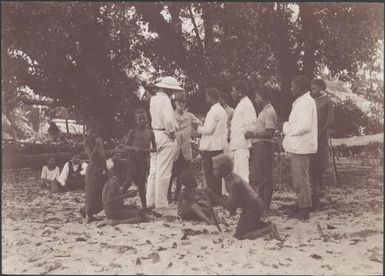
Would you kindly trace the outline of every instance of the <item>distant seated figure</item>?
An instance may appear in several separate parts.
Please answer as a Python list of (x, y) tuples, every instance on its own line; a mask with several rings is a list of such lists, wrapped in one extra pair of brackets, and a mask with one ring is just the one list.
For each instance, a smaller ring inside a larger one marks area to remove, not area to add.
[(213, 157), (213, 172), (216, 177), (223, 177), (225, 180), (225, 187), (229, 195), (226, 199), (226, 196), (220, 197), (213, 191), (210, 189), (208, 190), (211, 201), (217, 203), (229, 211), (234, 211), (238, 208), (242, 208), (242, 212), (238, 221), (234, 236), (235, 238), (240, 240), (247, 239), (254, 239), (269, 234), (271, 238), (280, 239), (275, 225), (271, 222), (265, 222), (261, 220), (264, 209), (264, 204), (262, 200), (252, 187), (238, 175), (233, 172), (233, 162), (231, 158), (224, 154), (222, 154), (217, 156)]
[(87, 167), (87, 163), (81, 161), (80, 150), (74, 150), (72, 154), (72, 159), (65, 163), (59, 178), (58, 181), (62, 186), (64, 190), (84, 190), (84, 186), (85, 184), (84, 180), (85, 172)]
[(190, 170), (186, 170), (181, 173), (179, 179), (184, 188), (182, 190), (179, 195), (178, 202), (178, 214), (182, 220), (189, 220), (204, 221), (210, 225), (214, 225), (214, 221), (211, 215), (210, 206), (207, 200), (204, 195), (199, 193), (196, 188), (198, 187), (194, 174)]
[(104, 209), (105, 214), (109, 220), (110, 219), (112, 224), (125, 223), (133, 223), (142, 222), (146, 220), (145, 214), (145, 210), (133, 208), (134, 207), (125, 206), (123, 200), (127, 198), (135, 196), (138, 192), (137, 190), (133, 190), (126, 192), (124, 190), (124, 183), (127, 172), (127, 163), (122, 161), (116, 160), (112, 169), (113, 175), (105, 184), (103, 189), (102, 198)]
[(56, 165), (56, 158), (51, 156), (48, 160), (47, 165), (43, 166), (41, 176), (41, 183), (43, 187), (49, 188), (51, 192), (60, 192), (60, 185), (58, 181), (60, 175), (60, 171), (59, 167)]

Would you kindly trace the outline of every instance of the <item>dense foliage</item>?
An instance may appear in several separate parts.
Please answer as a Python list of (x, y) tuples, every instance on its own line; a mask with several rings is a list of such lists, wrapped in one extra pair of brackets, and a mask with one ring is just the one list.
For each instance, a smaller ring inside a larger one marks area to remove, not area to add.
[(379, 3), (277, 3), (149, 2), (145, 3), (127, 2), (112, 3), (94, 2), (11, 2), (2, 4), (3, 107), (8, 116), (12, 119), (12, 111), (20, 102), (20, 87), (28, 86), (37, 94), (52, 98), (55, 103), (75, 109), (84, 120), (94, 119), (102, 125), (102, 135), (119, 137), (132, 124), (131, 115), (133, 108), (141, 104), (138, 89), (144, 80), (154, 78), (162, 74), (178, 75), (191, 95), (190, 109), (194, 112), (205, 112), (203, 92), (208, 85), (219, 85), (221, 89), (229, 90), (230, 75), (246, 77), (253, 87), (268, 83), (278, 87), (277, 99), (274, 104), (280, 115), (286, 117), (290, 110), (292, 100), (289, 91), (290, 80), (294, 74), (301, 72), (312, 78), (327, 66), (332, 77), (353, 81), (364, 64), (373, 64), (377, 56), (378, 43), (383, 39), (383, 5)]

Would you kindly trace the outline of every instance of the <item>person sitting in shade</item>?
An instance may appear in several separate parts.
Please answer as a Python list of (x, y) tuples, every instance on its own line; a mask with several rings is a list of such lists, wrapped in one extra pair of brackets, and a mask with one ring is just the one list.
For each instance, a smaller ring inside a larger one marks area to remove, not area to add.
[(182, 220), (187, 220), (204, 221), (210, 225), (214, 225), (214, 221), (211, 215), (210, 208), (207, 198), (205, 199), (204, 195), (199, 193), (196, 189), (198, 185), (195, 178), (193, 173), (189, 170), (181, 172), (180, 178), (180, 182), (184, 187), (179, 195), (178, 202), (178, 214)]
[(271, 222), (264, 222), (260, 219), (264, 211), (264, 203), (253, 188), (237, 174), (233, 173), (233, 163), (232, 158), (225, 154), (223, 154), (213, 157), (213, 172), (215, 176), (225, 178), (225, 186), (229, 195), (228, 197), (224, 196), (220, 197), (209, 188), (208, 192), (211, 202), (215, 202), (231, 212), (235, 212), (237, 208), (241, 208), (242, 212), (238, 221), (234, 237), (239, 240), (248, 239), (254, 239), (269, 234), (271, 238), (278, 239), (279, 241), (279, 237), (276, 226)]
[(121, 223), (136, 223), (146, 221), (146, 213), (144, 209), (139, 209), (132, 207), (124, 205), (124, 198), (134, 197), (138, 192), (138, 190), (133, 190), (125, 191), (125, 180), (128, 168), (128, 166), (126, 162), (120, 160), (116, 160), (112, 169), (113, 175), (105, 184), (103, 188), (102, 197), (105, 215), (110, 219), (110, 224), (115, 225)]
[(47, 165), (43, 166), (41, 176), (41, 185), (46, 188), (48, 188), (53, 192), (60, 192), (59, 188), (60, 188), (58, 181), (60, 174), (60, 170), (58, 166), (57, 167), (56, 158), (51, 156), (48, 160)]
[(65, 163), (58, 180), (62, 186), (63, 190), (84, 190), (84, 186), (85, 184), (84, 179), (87, 163), (81, 161), (81, 156), (79, 150), (74, 150), (72, 154), (72, 159)]

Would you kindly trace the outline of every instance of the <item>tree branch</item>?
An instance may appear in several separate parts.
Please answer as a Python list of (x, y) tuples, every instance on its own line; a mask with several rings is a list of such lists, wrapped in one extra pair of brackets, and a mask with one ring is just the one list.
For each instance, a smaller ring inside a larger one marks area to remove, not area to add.
[(203, 45), (203, 42), (199, 34), (199, 30), (198, 30), (196, 22), (192, 12), (191, 5), (188, 5), (188, 7), (190, 18), (192, 22), (196, 36), (197, 39), (201, 50), (201, 52), (204, 56), (205, 52), (204, 47)]

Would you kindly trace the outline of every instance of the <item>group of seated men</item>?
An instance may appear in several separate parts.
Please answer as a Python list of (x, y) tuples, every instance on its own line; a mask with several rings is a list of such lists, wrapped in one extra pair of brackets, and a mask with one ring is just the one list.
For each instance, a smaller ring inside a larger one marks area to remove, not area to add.
[(58, 192), (72, 190), (84, 190), (84, 179), (87, 167), (87, 163), (82, 161), (80, 151), (74, 150), (72, 153), (71, 159), (65, 163), (61, 171), (57, 165), (56, 157), (50, 157), (48, 160), (47, 165), (43, 166), (42, 170), (41, 179), (41, 183), (44, 187), (48, 187), (51, 192)]

